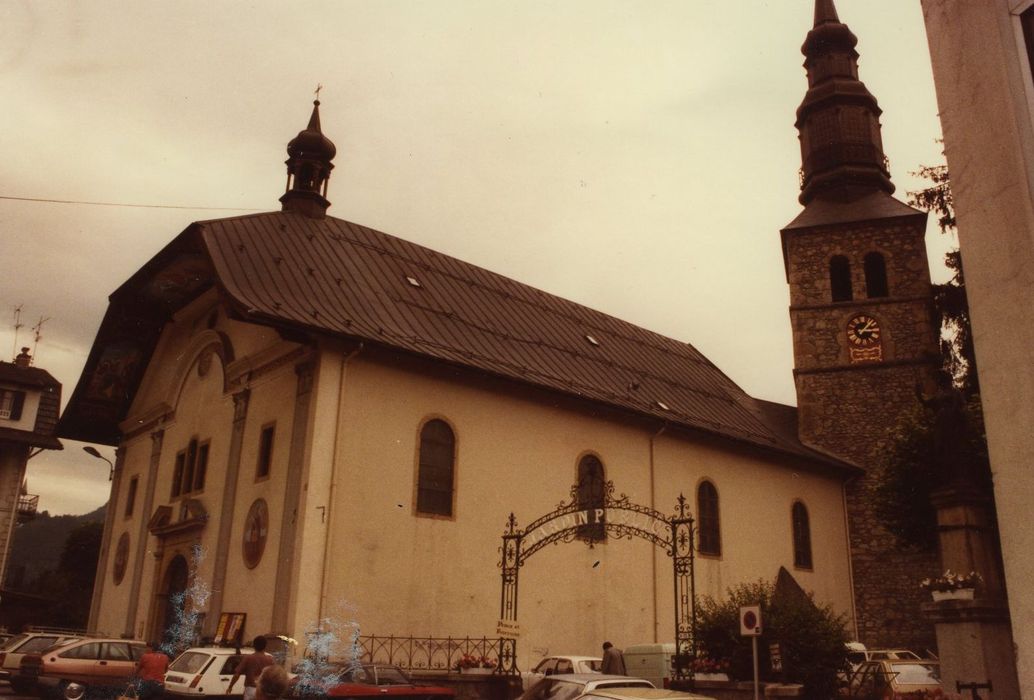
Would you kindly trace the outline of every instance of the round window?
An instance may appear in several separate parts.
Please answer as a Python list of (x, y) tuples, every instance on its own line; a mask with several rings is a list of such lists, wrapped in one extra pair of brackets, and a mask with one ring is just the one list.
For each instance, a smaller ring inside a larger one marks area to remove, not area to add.
[(253, 503), (247, 515), (244, 526), (243, 547), (243, 557), (246, 565), (250, 568), (256, 567), (261, 560), (267, 539), (269, 521), (268, 508), (265, 500), (260, 498)]
[(120, 537), (115, 552), (113, 570), (113, 580), (115, 585), (119, 585), (123, 580), (126, 570), (128, 561), (130, 540), (128, 532), (124, 532)]

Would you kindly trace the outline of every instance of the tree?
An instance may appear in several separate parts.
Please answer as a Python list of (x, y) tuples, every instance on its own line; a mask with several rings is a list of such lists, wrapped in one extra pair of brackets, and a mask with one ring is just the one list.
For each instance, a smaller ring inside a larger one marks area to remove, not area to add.
[[(940, 344), (945, 369), (968, 398), (979, 393), (979, 384), (972, 338), (968, 300), (966, 294), (962, 259), (960, 250), (956, 247), (945, 254), (944, 265), (953, 273), (948, 282), (934, 285), (934, 305), (940, 325)], [(956, 218), (948, 168), (944, 164), (935, 166), (922, 166), (911, 174), (931, 180), (932, 185), (925, 189), (908, 192), (908, 202), (914, 207), (936, 214), (938, 226), (942, 234), (953, 236), (956, 232)]]
[[(915, 409), (896, 426), (891, 447), (877, 466), (877, 478), (871, 492), (873, 508), (888, 530), (904, 543), (928, 550), (937, 548), (936, 512), (929, 499), (932, 493), (953, 479), (965, 478), (971, 485), (987, 493), (991, 493), (991, 474), (988, 455), (961, 254), (957, 248), (945, 254), (945, 265), (953, 274), (947, 283), (934, 285), (934, 304), (939, 325), (943, 370), (963, 398), (962, 422), (956, 434), (951, 435), (950, 455), (945, 454), (947, 446), (942, 423), (945, 402), (920, 395)], [(910, 204), (935, 214), (942, 234), (954, 234), (956, 225), (949, 173), (946, 165), (922, 166), (914, 174), (929, 179), (933, 184), (928, 188), (908, 193)]]
[[(763, 680), (775, 680), (778, 674), (784, 682), (802, 683), (805, 699), (826, 700), (837, 695), (837, 674), (845, 669), (847, 636), (844, 617), (835, 613), (830, 606), (817, 606), (810, 595), (801, 590), (789, 573), (782, 569), (777, 585), (762, 580), (752, 583), (745, 583), (729, 589), (723, 601), (705, 595), (697, 601), (697, 632), (700, 655), (723, 665), (727, 662), (730, 677), (740, 680), (749, 680), (753, 673), (753, 656), (751, 639), (740, 636), (739, 611), (741, 606), (760, 605), (763, 632), (758, 642), (759, 666)], [(772, 673), (769, 654), (770, 644), (779, 644), (783, 670), (781, 674)]]
[(69, 535), (64, 544), (57, 569), (44, 572), (38, 577), (34, 589), (41, 595), (51, 598), (57, 602), (48, 610), (47, 624), (64, 627), (77, 628), (85, 627), (89, 611), (103, 530), (103, 522), (87, 522), (74, 529)]

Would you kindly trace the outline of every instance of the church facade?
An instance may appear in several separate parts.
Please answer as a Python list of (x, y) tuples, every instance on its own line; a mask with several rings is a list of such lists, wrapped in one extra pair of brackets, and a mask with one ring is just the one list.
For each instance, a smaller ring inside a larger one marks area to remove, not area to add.
[(198, 636), (214, 636), (221, 613), (246, 613), (246, 637), (269, 632), (299, 639), (322, 619), (347, 615), (365, 634), (432, 637), (494, 636), (500, 613), (500, 538), (511, 514), (522, 528), (570, 497), (592, 514), (565, 543), (544, 547), (521, 570), (519, 667), (548, 652), (593, 652), (608, 637), (620, 645), (674, 640), (671, 562), (664, 550), (609, 529), (602, 498), (611, 490), (650, 510), (670, 514), (683, 494), (695, 519), (695, 593), (721, 597), (730, 586), (789, 571), (818, 600), (849, 616), (854, 632), (878, 634), (880, 578), (901, 579), (864, 566), (875, 542), (864, 521), (865, 466), (882, 444), (873, 440), (904, 411), (916, 383), (930, 368), (929, 285), (920, 235), (925, 216), (894, 200), (878, 140), (878, 107), (857, 79), (853, 39), (829, 0), (820, 0), (805, 52), (811, 88), (798, 116), (805, 162), (802, 215), (783, 230), (795, 347), (799, 409), (751, 398), (692, 347), (382, 232), (329, 216), (328, 181), (337, 149), (322, 132), (317, 101), (307, 127), (288, 145), (288, 185), (278, 212), (193, 223), (115, 292), (60, 429), (63, 437), (119, 446), (90, 622), (92, 631), (157, 639), (174, 619), (178, 592), (204, 590)]

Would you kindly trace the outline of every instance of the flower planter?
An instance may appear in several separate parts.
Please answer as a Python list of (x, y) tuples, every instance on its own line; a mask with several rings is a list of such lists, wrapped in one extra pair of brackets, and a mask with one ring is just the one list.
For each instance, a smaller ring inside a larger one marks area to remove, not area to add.
[(696, 681), (728, 681), (729, 679), (728, 675), (723, 672), (697, 672), (693, 674)]
[(945, 591), (931, 591), (933, 601), (952, 600), (974, 600), (975, 588), (961, 588)]
[(473, 668), (461, 668), (460, 670), (461, 674), (472, 675), (492, 675), (495, 669), (491, 668), (471, 667)]

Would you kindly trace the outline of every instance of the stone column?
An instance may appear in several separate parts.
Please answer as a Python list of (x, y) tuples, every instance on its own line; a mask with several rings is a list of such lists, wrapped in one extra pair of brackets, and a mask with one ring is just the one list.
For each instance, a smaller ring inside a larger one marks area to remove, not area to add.
[(130, 638), (134, 638), (138, 635), (134, 630), (136, 623), (140, 603), (139, 599), (149, 536), (148, 524), (151, 517), (164, 437), (164, 430), (159, 429), (151, 433), (152, 447), (149, 463), (146, 489), (141, 510), (140, 524), (136, 537), (136, 544), (130, 593), (130, 605), (127, 615), (125, 632)]
[(275, 593), (272, 618), (272, 632), (290, 634), (287, 628), (291, 599), (295, 591), (292, 585), (292, 573), (295, 555), (296, 535), (298, 527), (298, 507), (302, 491), (302, 480), (305, 469), (305, 453), (313, 384), (314, 362), (307, 362), (296, 366), (297, 382), (283, 511), (280, 526)]
[(945, 692), (955, 692), (957, 683), (992, 683), (994, 700), (1018, 700), (1020, 696), (1008, 610), (995, 538), (990, 521), (990, 499), (969, 482), (957, 482), (932, 494), (931, 500), (937, 511), (940, 551), (942, 566), (958, 574), (979, 573), (985, 583), (976, 590), (975, 600), (948, 600), (924, 603), (923, 615), (934, 623), (941, 663), (941, 682)]
[(243, 439), (250, 394), (250, 389), (245, 389), (233, 395), (234, 405), (234, 413), (224, 490), (220, 515), (211, 596), (203, 629), (203, 636), (214, 638), (222, 608), (229, 554), (233, 532), (233, 524)]
[(97, 629), (99, 609), (103, 590), (107, 582), (108, 563), (112, 540), (112, 535), (115, 521), (118, 516), (118, 497), (121, 480), (125, 449), (121, 446), (116, 449), (110, 494), (106, 510), (104, 527), (99, 554), (87, 625), (87, 632), (96, 633)]

